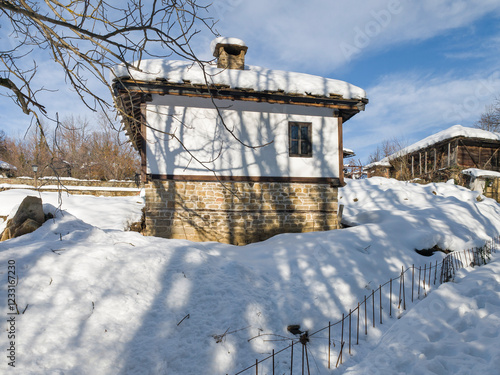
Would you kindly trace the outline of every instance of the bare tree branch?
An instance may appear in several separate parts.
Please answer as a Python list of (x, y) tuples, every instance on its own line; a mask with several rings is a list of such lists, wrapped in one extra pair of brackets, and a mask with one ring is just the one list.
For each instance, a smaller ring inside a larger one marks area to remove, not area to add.
[[(108, 113), (117, 100), (111, 86), (110, 72), (112, 67), (122, 64), (129, 70), (140, 70), (140, 62), (146, 58), (167, 58), (175, 56), (199, 65), (205, 73), (205, 80), (211, 96), (211, 101), (218, 114), (218, 124), (244, 147), (253, 148), (263, 147), (272, 142), (260, 145), (251, 145), (242, 141), (231, 127), (227, 125), (213, 95), (217, 89), (212, 83), (204, 68), (207, 61), (200, 61), (190, 46), (193, 38), (204, 29), (216, 34), (213, 29), (216, 22), (208, 15), (208, 5), (199, 0), (0, 0), (0, 16), (10, 28), (10, 41), (15, 44), (9, 51), (0, 51), (0, 85), (25, 114), (32, 115), (41, 131), (40, 114), (50, 118), (43, 103), (38, 100), (37, 94), (47, 88), (34, 86), (39, 73), (36, 62), (40, 53), (50, 57), (65, 75), (66, 81), (85, 105), (92, 110)], [(221, 155), (222, 145), (212, 160), (201, 160), (174, 134), (167, 134), (187, 151), (190, 157), (205, 168), (215, 173), (209, 166)], [(104, 96), (88, 83), (96, 81), (108, 89), (110, 96)], [(126, 113), (119, 113), (125, 120), (136, 121)], [(34, 65), (26, 66), (26, 61), (32, 61)]]
[(480, 118), (474, 125), (477, 128), (493, 132), (500, 132), (500, 98), (497, 98), (496, 103), (487, 107), (485, 112), (482, 114)]
[(95, 110), (111, 107), (110, 99), (98, 95), (88, 87), (88, 79), (93, 76), (103, 85), (110, 88), (108, 80), (109, 69), (118, 64), (124, 64), (131, 69), (136, 69), (143, 58), (151, 56), (164, 58), (173, 55), (199, 62), (189, 45), (191, 38), (199, 32), (198, 25), (211, 30), (214, 24), (210, 17), (200, 17), (199, 13), (206, 10), (207, 6), (198, 5), (197, 0), (169, 0), (157, 1), (129, 0), (123, 3), (110, 0), (72, 0), (68, 1), (48, 0), (43, 1), (27, 0), (0, 0), (0, 16), (9, 22), (11, 29), (11, 40), (17, 45), (9, 51), (0, 51), (1, 58), (0, 72), (1, 86), (11, 93), (17, 105), (27, 114), (35, 112), (45, 114), (45, 107), (36, 99), (36, 95), (42, 88), (31, 87), (38, 68), (26, 69), (14, 63), (22, 54), (24, 60), (36, 50), (46, 50), (66, 75), (66, 79), (81, 99), (90, 109)]

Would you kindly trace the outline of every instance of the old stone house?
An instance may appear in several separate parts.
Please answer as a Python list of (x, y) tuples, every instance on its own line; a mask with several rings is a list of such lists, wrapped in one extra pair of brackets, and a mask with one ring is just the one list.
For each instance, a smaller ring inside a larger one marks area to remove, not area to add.
[(187, 61), (143, 60), (138, 71), (120, 65), (114, 69), (113, 84), (117, 106), (121, 113), (124, 126), (135, 148), (141, 153), (142, 179), (146, 187), (145, 234), (199, 241), (216, 241), (235, 244), (244, 244), (266, 239), (278, 233), (330, 230), (337, 227), (337, 190), (343, 183), (343, 152), (342, 129), (345, 122), (364, 108), (368, 101), (363, 90), (346, 82), (305, 74), (273, 70), (244, 65), (248, 47), (241, 40), (233, 38), (217, 38), (212, 44), (212, 50), (217, 62), (212, 64)]

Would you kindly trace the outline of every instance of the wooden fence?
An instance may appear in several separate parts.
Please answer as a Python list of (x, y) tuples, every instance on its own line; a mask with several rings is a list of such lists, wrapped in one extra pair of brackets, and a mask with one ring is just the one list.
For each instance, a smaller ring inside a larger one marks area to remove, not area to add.
[[(368, 335), (370, 329), (375, 328), (377, 324), (383, 324), (384, 319), (392, 318), (406, 309), (408, 305), (425, 297), (435, 285), (440, 285), (454, 279), (456, 273), (460, 268), (479, 266), (487, 263), (491, 256), (492, 252), (496, 252), (500, 241), (500, 237), (495, 237), (482, 247), (450, 253), (439, 262), (429, 263), (418, 267), (412, 266), (402, 270), (398, 277), (392, 278), (367, 295), (352, 309), (347, 313), (342, 315), (342, 319), (334, 323), (330, 322), (322, 328), (313, 332), (303, 332), (295, 339), (290, 339), (291, 343), (287, 346), (276, 351), (273, 349), (271, 354), (264, 358), (258, 359), (252, 364), (234, 374), (278, 375), (277, 363), (280, 368), (279, 375), (283, 374), (283, 367), (286, 367), (287, 374), (293, 375), (297, 374), (308, 375), (320, 373), (318, 360), (323, 361), (323, 367), (334, 369), (343, 363), (345, 355), (353, 355), (353, 345), (360, 345), (360, 335)], [(309, 347), (315, 338), (327, 340), (326, 359), (310, 358), (311, 354)]]

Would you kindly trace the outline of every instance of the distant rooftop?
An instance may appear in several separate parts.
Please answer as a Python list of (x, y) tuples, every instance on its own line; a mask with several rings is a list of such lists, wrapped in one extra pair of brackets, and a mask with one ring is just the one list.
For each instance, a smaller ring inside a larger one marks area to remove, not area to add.
[(463, 137), (496, 141), (500, 141), (500, 133), (491, 132), (484, 130), (475, 128), (465, 127), (461, 125), (454, 125), (454, 126), (427, 137), (407, 147), (376, 162), (366, 165), (365, 169), (371, 168), (377, 166), (381, 166), (390, 167), (390, 160), (409, 154), (428, 147), (440, 142), (458, 137)]
[(0, 169), (7, 170), (16, 170), (18, 169), (14, 166), (8, 163), (1, 160), (0, 161)]

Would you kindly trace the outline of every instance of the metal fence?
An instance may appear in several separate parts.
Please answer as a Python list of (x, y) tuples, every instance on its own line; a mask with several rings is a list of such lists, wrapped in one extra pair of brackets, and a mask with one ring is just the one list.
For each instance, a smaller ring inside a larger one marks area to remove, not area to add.
[[(276, 351), (273, 349), (271, 354), (261, 359), (256, 359), (254, 363), (234, 374), (277, 375), (280, 367), (279, 375), (283, 374), (283, 367), (287, 368), (285, 374), (308, 375), (315, 374), (320, 372), (318, 361), (322, 362), (323, 368), (334, 369), (343, 363), (344, 355), (353, 355), (353, 346), (360, 344), (360, 336), (367, 336), (371, 328), (375, 328), (379, 324), (383, 324), (384, 319), (390, 319), (407, 309), (407, 306), (425, 297), (435, 285), (440, 285), (454, 279), (456, 273), (460, 268), (479, 266), (487, 263), (491, 256), (492, 252), (496, 252), (500, 241), (500, 237), (495, 237), (482, 247), (449, 253), (440, 262), (436, 261), (418, 267), (412, 266), (402, 270), (398, 277), (392, 278), (367, 295), (352, 309), (347, 313), (343, 314), (342, 319), (334, 323), (330, 322), (322, 328), (313, 332), (301, 332), (296, 339), (288, 339), (292, 342), (287, 346)], [(325, 340), (325, 358), (313, 358), (309, 347), (316, 338)]]

